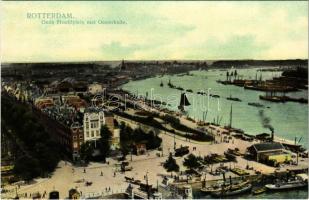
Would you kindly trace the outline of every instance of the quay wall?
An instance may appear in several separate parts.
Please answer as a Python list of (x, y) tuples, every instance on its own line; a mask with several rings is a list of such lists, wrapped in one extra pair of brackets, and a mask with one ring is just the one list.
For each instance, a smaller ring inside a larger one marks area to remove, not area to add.
[[(232, 181), (247, 179), (253, 182), (260, 182), (269, 181), (277, 178), (287, 176), (285, 175), (289, 172), (283, 171), (285, 172), (278, 172), (266, 174), (244, 175), (246, 176), (231, 177)], [(201, 179), (195, 180), (183, 181), (185, 182), (172, 183), (172, 185), (177, 187), (180, 188), (184, 186), (185, 185), (191, 185), (193, 189), (194, 188), (201, 188), (203, 184), (203, 178)], [(296, 174), (301, 173), (308, 173), (308, 168), (302, 168), (304, 169), (290, 170), (289, 169), (290, 174), (292, 172)], [(217, 178), (219, 179), (207, 180), (206, 181), (206, 185), (210, 186), (218, 182), (219, 181), (223, 181), (223, 178)], [(227, 176), (226, 181), (230, 180), (229, 179)]]

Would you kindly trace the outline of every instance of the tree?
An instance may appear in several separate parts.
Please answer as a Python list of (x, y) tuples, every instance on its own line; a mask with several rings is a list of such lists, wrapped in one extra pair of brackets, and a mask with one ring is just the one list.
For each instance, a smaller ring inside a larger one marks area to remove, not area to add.
[(187, 168), (192, 169), (200, 167), (200, 163), (199, 162), (200, 158), (195, 156), (196, 155), (190, 154), (187, 156), (188, 157), (184, 159), (184, 166), (189, 167)]
[(45, 123), (37, 119), (40, 117), (30, 110), (28, 106), (19, 103), (13, 100), (8, 96), (4, 95), (0, 98), (6, 99), (2, 101), (1, 120), (5, 127), (11, 130), (10, 134), (15, 141), (17, 148), (13, 152), (15, 158), (14, 163), (14, 174), (23, 179), (28, 181), (41, 175), (45, 175), (53, 171), (57, 165), (61, 157), (61, 145), (59, 145), (50, 137), (49, 133), (45, 127)]
[(109, 129), (106, 125), (103, 125), (101, 128), (101, 138), (100, 138), (98, 143), (100, 144), (98, 145), (100, 150), (100, 152), (103, 158), (104, 163), (105, 162), (110, 150), (110, 143), (112, 135), (111, 131)]
[(88, 141), (87, 142), (82, 144), (80, 150), (80, 156), (81, 160), (85, 161), (87, 163), (89, 162), (92, 156), (94, 149), (93, 145)]
[(179, 167), (172, 155), (172, 154), (171, 152), (168, 158), (163, 165), (163, 167), (168, 171), (166, 172), (170, 172), (174, 171), (177, 172), (179, 171)]
[(15, 163), (13, 171), (14, 171), (14, 173), (21, 177), (24, 180), (28, 181), (40, 175), (41, 171), (40, 170), (39, 161), (31, 156), (26, 155), (24, 156), (19, 157)]
[(147, 149), (155, 149), (161, 146), (162, 139), (156, 135), (153, 131), (149, 131), (148, 134), (144, 133), (146, 134), (146, 138), (148, 142), (147, 142), (146, 146), (147, 144)]

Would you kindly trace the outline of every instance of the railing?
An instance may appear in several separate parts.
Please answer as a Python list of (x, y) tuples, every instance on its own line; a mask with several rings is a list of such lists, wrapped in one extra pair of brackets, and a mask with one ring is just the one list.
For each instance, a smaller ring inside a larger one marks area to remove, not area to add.
[(81, 199), (96, 198), (98, 198), (115, 194), (124, 193), (126, 192), (126, 189), (122, 189), (124, 188), (120, 189), (112, 190), (108, 191), (94, 192), (92, 192), (86, 193), (81, 196)]

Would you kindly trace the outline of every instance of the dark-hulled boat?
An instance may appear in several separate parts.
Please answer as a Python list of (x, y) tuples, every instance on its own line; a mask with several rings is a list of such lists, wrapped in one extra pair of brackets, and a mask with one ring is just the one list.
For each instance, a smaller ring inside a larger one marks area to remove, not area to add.
[(182, 91), (185, 90), (181, 87), (177, 87), (175, 88)]
[(164, 85), (161, 79), (160, 87), (163, 87)]
[(264, 107), (264, 105), (259, 103), (253, 102), (249, 102), (248, 105), (256, 107)]
[(170, 88), (174, 88), (176, 87), (172, 84), (170, 79), (169, 80), (168, 85)]
[(216, 98), (220, 98), (220, 96), (215, 94), (210, 94), (210, 96)]
[(241, 99), (238, 99), (240, 98), (230, 96), (230, 97), (225, 98), (228, 100), (235, 101), (239, 101), (240, 103)]

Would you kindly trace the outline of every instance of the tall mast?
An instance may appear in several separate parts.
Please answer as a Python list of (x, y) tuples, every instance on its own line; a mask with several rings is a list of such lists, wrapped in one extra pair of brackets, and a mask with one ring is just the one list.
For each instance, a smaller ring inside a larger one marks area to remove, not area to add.
[(231, 129), (232, 127), (232, 105), (231, 103), (230, 116), (230, 124), (229, 125)]

